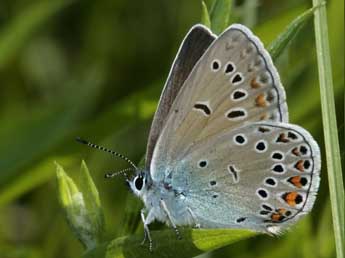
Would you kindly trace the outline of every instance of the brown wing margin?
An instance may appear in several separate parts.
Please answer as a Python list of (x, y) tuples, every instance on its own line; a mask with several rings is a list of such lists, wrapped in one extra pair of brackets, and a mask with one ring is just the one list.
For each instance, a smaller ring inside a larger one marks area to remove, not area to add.
[(208, 29), (202, 25), (195, 25), (190, 30), (185, 37), (179, 49), (174, 61), (160, 98), (160, 100), (156, 112), (154, 116), (149, 135), (146, 153), (146, 169), (149, 169), (155, 145), (163, 127), (171, 107), (178, 93), (184, 82), (197, 62), (211, 44), (217, 37)]

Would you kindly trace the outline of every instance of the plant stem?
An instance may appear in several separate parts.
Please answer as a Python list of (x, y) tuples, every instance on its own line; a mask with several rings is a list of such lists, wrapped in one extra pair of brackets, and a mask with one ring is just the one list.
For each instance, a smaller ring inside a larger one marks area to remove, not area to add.
[(344, 258), (344, 190), (340, 154), (336, 116), (333, 88), (332, 70), (331, 65), (329, 45), (326, 7), (323, 0), (313, 0), (313, 6), (323, 5), (315, 11), (314, 21), (316, 46), (319, 74), (322, 115), (326, 156), (330, 196), (332, 209), (333, 225), (336, 244), (337, 258)]

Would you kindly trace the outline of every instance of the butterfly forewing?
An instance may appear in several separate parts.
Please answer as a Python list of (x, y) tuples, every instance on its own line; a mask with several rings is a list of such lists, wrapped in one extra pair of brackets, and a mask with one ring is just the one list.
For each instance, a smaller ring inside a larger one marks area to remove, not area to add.
[(155, 158), (152, 163), (151, 168), (152, 177), (157, 179), (162, 177), (161, 171), (156, 169), (164, 159), (164, 164), (173, 164), (184, 157), (189, 152), (192, 145), (209, 137), (227, 132), (249, 122), (264, 121), (288, 122), (288, 116), (284, 91), (281, 85), (278, 74), (272, 63), (271, 59), (259, 40), (246, 27), (239, 25), (232, 25), (214, 41), (197, 63), (184, 83), (171, 108), (166, 122), (158, 141), (157, 147), (154, 152)]
[(180, 190), (185, 197), (185, 204), (192, 209), (202, 227), (232, 227), (249, 228), (264, 232), (275, 232), (292, 223), (312, 208), (319, 183), (320, 157), (319, 148), (308, 132), (297, 126), (283, 123), (266, 122), (247, 125), (224, 134), (211, 137), (200, 142), (193, 146), (188, 154), (172, 170), (172, 187)]
[(149, 168), (154, 147), (164, 125), (172, 104), (184, 82), (197, 62), (216, 37), (215, 35), (210, 32), (207, 28), (201, 25), (197, 25), (192, 27), (190, 31), (187, 34), (181, 45), (170, 72), (161, 96), (156, 113), (153, 120), (148, 141), (146, 156), (146, 167)]

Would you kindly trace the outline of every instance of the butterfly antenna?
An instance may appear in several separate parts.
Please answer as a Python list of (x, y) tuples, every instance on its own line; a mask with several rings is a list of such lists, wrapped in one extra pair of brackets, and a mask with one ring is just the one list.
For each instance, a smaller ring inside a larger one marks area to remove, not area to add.
[(120, 175), (124, 175), (127, 179), (128, 177), (128, 176), (126, 172), (131, 171), (133, 171), (133, 168), (128, 168), (124, 169), (120, 171), (108, 173), (105, 174), (105, 178), (110, 178)]
[(123, 155), (117, 152), (113, 151), (101, 146), (99, 146), (90, 142), (79, 137), (77, 137), (76, 140), (78, 142), (93, 148), (107, 152), (111, 154), (124, 160), (128, 163), (136, 170), (138, 169), (134, 163), (129, 159)]

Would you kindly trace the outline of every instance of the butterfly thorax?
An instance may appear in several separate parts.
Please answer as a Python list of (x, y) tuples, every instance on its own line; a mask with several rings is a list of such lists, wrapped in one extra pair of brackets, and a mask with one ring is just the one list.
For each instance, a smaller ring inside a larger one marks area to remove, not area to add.
[[(148, 171), (144, 170), (142, 171), (138, 171), (137, 174), (129, 184), (133, 192), (144, 202), (147, 212), (151, 214), (153, 220), (156, 220), (170, 224), (170, 222), (165, 209), (167, 209), (174, 221), (178, 225), (187, 225), (192, 223), (192, 221), (186, 207), (183, 202), (184, 196), (179, 190), (173, 188), (169, 181), (170, 180), (156, 181), (152, 180)], [(165, 206), (163, 208), (163, 201)]]

